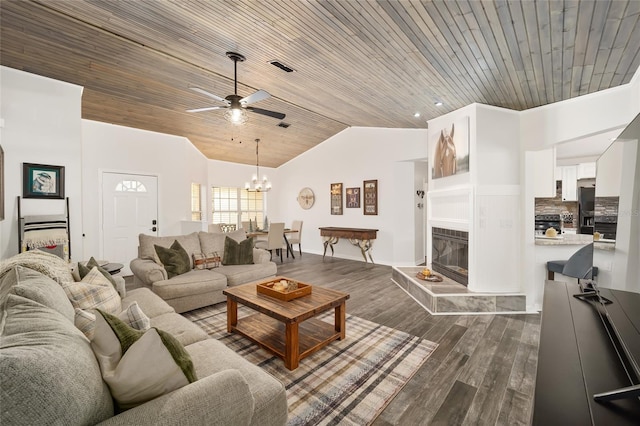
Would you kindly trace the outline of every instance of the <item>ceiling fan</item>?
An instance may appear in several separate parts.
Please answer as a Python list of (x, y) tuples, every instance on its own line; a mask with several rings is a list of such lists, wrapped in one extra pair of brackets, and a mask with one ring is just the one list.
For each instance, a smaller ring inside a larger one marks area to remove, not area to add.
[(246, 58), (241, 54), (233, 52), (226, 52), (226, 56), (233, 60), (234, 64), (234, 93), (223, 98), (198, 87), (190, 87), (190, 89), (214, 99), (225, 104), (224, 106), (215, 106), (199, 108), (187, 110), (187, 112), (198, 112), (225, 109), (225, 118), (233, 124), (242, 124), (247, 121), (246, 111), (248, 111), (282, 120), (285, 118), (285, 114), (250, 106), (252, 104), (270, 97), (269, 93), (263, 90), (259, 90), (248, 96), (242, 97), (237, 94), (237, 63), (245, 61)]

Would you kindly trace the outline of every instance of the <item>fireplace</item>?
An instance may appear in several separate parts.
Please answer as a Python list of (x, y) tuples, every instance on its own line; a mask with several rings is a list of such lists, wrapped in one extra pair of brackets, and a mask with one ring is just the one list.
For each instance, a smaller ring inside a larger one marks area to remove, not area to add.
[(463, 285), (468, 285), (468, 232), (432, 227), (432, 259), (431, 268), (435, 271), (440, 273)]

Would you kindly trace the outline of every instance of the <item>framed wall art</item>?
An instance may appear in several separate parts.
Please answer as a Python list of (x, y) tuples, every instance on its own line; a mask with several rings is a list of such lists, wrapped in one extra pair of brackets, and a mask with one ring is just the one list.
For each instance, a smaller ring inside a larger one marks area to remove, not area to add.
[(65, 194), (64, 185), (64, 166), (57, 166), (27, 163), (23, 163), (23, 198), (64, 199)]
[(364, 215), (378, 215), (378, 180), (366, 180), (363, 182), (364, 202)]
[(331, 183), (331, 215), (343, 215), (343, 209), (342, 198), (343, 192), (342, 183)]
[(431, 145), (432, 159), (432, 178), (437, 179), (468, 172), (469, 170), (469, 117), (463, 117), (429, 135), (429, 140)]
[(359, 187), (355, 187), (353, 188), (346, 188), (346, 207), (349, 208), (360, 208), (361, 205), (360, 200), (360, 189)]

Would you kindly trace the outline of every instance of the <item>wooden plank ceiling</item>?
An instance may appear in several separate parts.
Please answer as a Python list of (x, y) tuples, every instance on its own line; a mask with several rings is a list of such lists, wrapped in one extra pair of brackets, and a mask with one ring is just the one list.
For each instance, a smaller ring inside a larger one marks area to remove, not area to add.
[[(521, 110), (563, 100), (628, 83), (640, 64), (640, 1), (553, 1), (277, 0), (193, 1), (143, 0), (45, 1), (1, 0), (1, 65), (84, 86), (82, 118), (184, 136), (209, 158), (247, 164), (255, 164), (255, 138), (260, 138), (260, 165), (277, 167), (350, 126), (426, 128), (426, 120), (475, 102)], [(273, 96), (253, 106), (284, 113), (290, 128), (277, 127), (281, 120), (254, 114), (244, 126), (233, 126), (224, 120), (221, 110), (188, 114), (187, 109), (221, 104), (189, 89), (193, 85), (223, 97), (233, 93), (233, 62), (224, 55), (228, 50), (244, 54), (248, 60), (238, 64), (238, 92), (242, 97), (262, 88)], [(275, 59), (296, 70), (288, 74), (267, 62)]]

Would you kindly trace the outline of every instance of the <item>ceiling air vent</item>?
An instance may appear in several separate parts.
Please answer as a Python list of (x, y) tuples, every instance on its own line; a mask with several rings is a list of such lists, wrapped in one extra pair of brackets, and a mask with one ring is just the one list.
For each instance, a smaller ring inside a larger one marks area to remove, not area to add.
[(277, 60), (272, 60), (268, 62), (286, 72), (291, 73), (289, 72), (294, 72), (294, 69), (291, 68)]
[(281, 122), (280, 123), (276, 125), (279, 127), (285, 128), (285, 129), (289, 127), (290, 125), (289, 123)]

